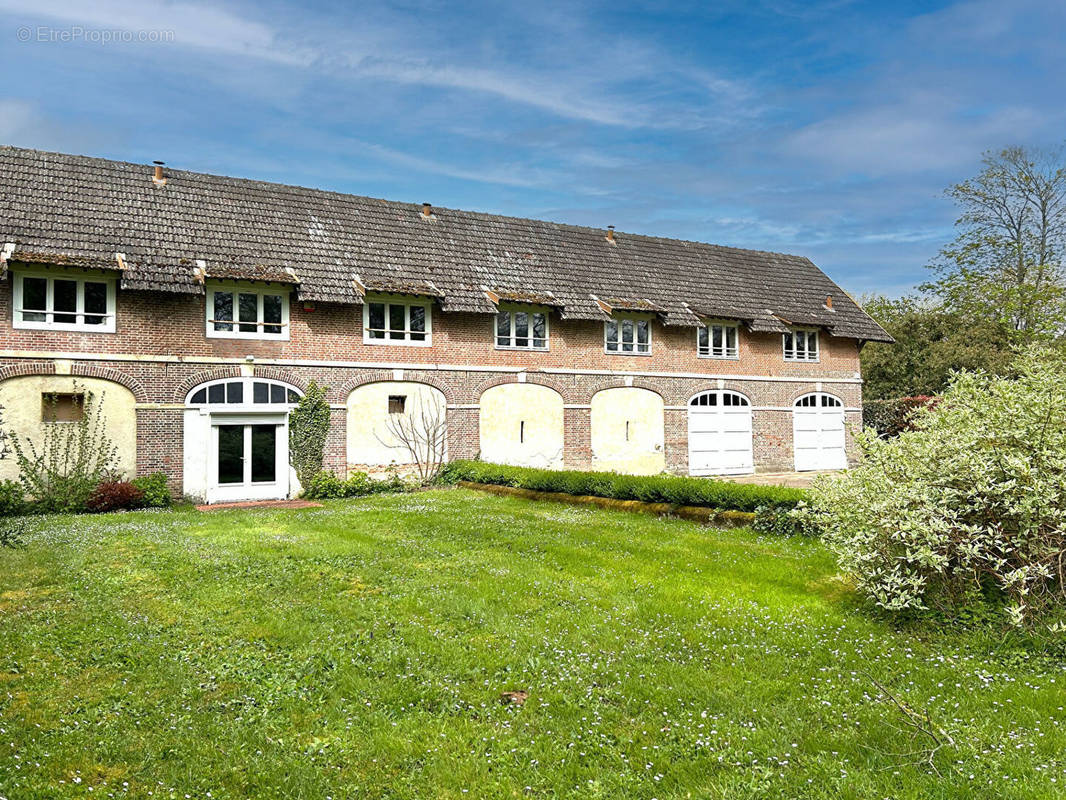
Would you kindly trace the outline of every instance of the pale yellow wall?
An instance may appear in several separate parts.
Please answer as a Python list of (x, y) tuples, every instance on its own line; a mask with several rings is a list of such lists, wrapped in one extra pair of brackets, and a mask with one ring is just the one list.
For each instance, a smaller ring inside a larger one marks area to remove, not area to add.
[[(600, 391), (592, 397), (590, 419), (591, 446), (594, 469), (631, 474), (656, 474), (665, 470), (664, 433), (664, 402), (658, 394), (649, 390), (635, 387), (621, 387)], [(627, 421), (629, 438), (625, 439)]]
[[(0, 403), (3, 407), (4, 423), (8, 432), (31, 440), (39, 447), (42, 441), (44, 425), (42, 418), (42, 393), (55, 393), (92, 392), (101, 412), (107, 434), (118, 450), (116, 468), (128, 477), (136, 475), (136, 416), (134, 395), (125, 387), (113, 382), (96, 378), (55, 375), (44, 376), (21, 376), (8, 379), (0, 383)], [(18, 468), (13, 451), (7, 458), (0, 460), (0, 479), (13, 479), (18, 477)], [(46, 423), (54, 426), (71, 423)]]
[[(564, 422), (563, 399), (556, 391), (542, 385), (516, 383), (496, 386), (485, 391), (481, 397), (479, 422), (481, 458), (485, 461), (523, 466), (559, 468), (563, 462), (563, 432)], [(520, 441), (521, 422), (525, 422), (524, 435)]]
[(428, 420), (438, 414), (441, 421), (446, 419), (446, 404), (444, 394), (433, 386), (415, 382), (390, 381), (369, 384), (356, 388), (347, 398), (347, 463), (353, 465), (370, 465), (409, 464), (414, 461), (407, 448), (402, 445), (389, 429), (388, 399), (390, 395), (406, 395), (405, 416), (414, 418), (417, 425), (422, 425), (422, 409), (426, 411)]

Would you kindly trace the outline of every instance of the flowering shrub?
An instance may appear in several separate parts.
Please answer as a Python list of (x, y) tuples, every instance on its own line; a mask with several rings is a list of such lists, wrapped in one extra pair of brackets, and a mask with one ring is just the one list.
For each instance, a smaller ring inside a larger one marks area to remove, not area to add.
[(120, 510), (134, 509), (142, 506), (144, 497), (143, 492), (130, 482), (120, 481), (106, 481), (99, 484), (89, 497), (86, 503), (88, 510), (98, 513)]
[(1015, 625), (1049, 610), (1066, 607), (1063, 569), (1066, 558), (1066, 357), (1030, 352), (1019, 358), (1013, 374), (1005, 379), (970, 373), (958, 374), (937, 406), (916, 411), (913, 430), (884, 440), (868, 429), (857, 438), (864, 458), (855, 470), (817, 482), (812, 493), (812, 510), (844, 569), (855, 578), (860, 589), (886, 610), (933, 609), (956, 613), (980, 598), (1004, 603)]

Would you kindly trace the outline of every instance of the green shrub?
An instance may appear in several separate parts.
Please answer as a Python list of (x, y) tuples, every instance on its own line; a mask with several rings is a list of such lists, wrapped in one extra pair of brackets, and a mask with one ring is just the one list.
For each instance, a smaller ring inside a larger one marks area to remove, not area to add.
[(1066, 357), (1031, 351), (1017, 361), (1013, 374), (1005, 378), (969, 373), (958, 374), (936, 408), (917, 411), (913, 430), (885, 439), (868, 430), (858, 437), (863, 459), (852, 471), (816, 482), (812, 497), (812, 508), (843, 568), (855, 578), (860, 589), (882, 608), (896, 611), (929, 609), (953, 615), (975, 602), (998, 602), (1016, 625), (1064, 606), (1062, 576), (1066, 550)]
[(20, 472), (19, 478), (35, 507), (44, 512), (84, 512), (89, 498), (100, 483), (112, 473), (118, 451), (107, 433), (107, 422), (100, 412), (100, 402), (93, 392), (85, 391), (81, 419), (76, 422), (48, 422), (39, 445), (15, 432), (11, 438)]
[(0, 481), (0, 517), (14, 516), (22, 514), (27, 511), (24, 489), (20, 482), (12, 480)]
[(344, 496), (344, 482), (333, 473), (328, 471), (321, 471), (312, 478), (304, 487), (303, 496), (308, 499), (332, 499)]
[(717, 509), (752, 512), (761, 507), (777, 507), (792, 508), (807, 497), (804, 491), (793, 488), (734, 483), (729, 481), (668, 475), (636, 476), (605, 472), (535, 469), (472, 461), (453, 461), (442, 470), (441, 483), (450, 484), (462, 481), (515, 487), (537, 491), (596, 496), (622, 500), (637, 500), (645, 502), (708, 507)]
[(159, 507), (169, 507), (173, 501), (167, 483), (167, 475), (161, 472), (157, 472), (135, 478), (132, 483), (143, 495), (141, 506), (146, 508)]
[(887, 400), (869, 400), (863, 402), (863, 427), (874, 429), (881, 437), (890, 437), (898, 435), (903, 431), (912, 429), (917, 410), (937, 403), (939, 398), (926, 396), (916, 396)]
[(373, 479), (364, 472), (353, 472), (348, 478), (343, 480), (330, 471), (322, 471), (313, 477), (304, 491), (303, 496), (308, 499), (330, 499), (365, 496), (378, 493), (393, 493), (405, 491), (409, 488), (398, 475), (394, 473), (384, 480)]

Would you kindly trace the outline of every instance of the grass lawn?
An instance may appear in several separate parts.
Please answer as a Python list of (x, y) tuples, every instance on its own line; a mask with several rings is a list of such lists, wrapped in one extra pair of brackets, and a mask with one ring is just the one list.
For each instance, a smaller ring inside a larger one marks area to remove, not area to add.
[[(928, 630), (902, 632), (861, 610), (820, 543), (704, 529), (690, 523), (493, 497), (457, 490), (336, 502), (308, 510), (147, 513), (42, 519), (23, 550), (0, 550), (0, 798), (126, 797), (187, 798), (550, 798), (825, 798), (1063, 797), (1066, 785), (1066, 677), (1062, 665), (1030, 659), (999, 639)], [(931, 739), (908, 729), (904, 715), (873, 685), (871, 675), (954, 739), (923, 764)], [(528, 691), (525, 705), (500, 704), (502, 691)]]

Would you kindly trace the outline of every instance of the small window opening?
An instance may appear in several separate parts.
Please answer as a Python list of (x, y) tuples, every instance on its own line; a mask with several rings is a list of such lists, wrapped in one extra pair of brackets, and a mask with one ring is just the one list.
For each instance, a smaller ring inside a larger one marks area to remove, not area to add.
[(390, 414), (402, 414), (405, 412), (406, 396), (402, 395), (390, 395), (388, 398), (388, 410)]
[(524, 427), (525, 423), (524, 421), (520, 421), (520, 443), (524, 443)]
[(629, 442), (630, 438), (630, 422), (627, 420), (625, 424), (625, 441)]
[(84, 393), (42, 393), (42, 422), (80, 422), (84, 417)]

